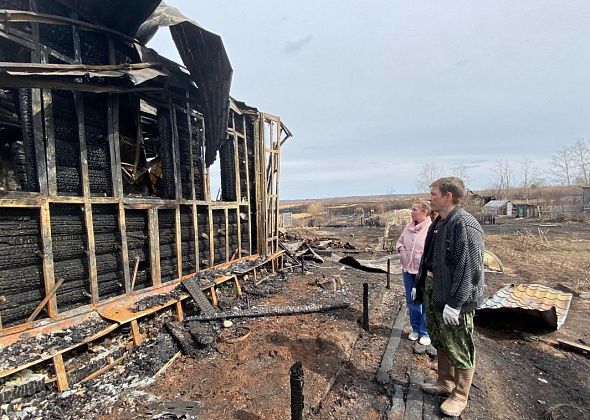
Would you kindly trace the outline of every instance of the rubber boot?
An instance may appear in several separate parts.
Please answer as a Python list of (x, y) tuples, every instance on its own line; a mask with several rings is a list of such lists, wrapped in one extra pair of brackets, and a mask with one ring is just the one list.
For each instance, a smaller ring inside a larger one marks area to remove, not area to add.
[(454, 376), (455, 372), (455, 368), (451, 366), (446, 356), (442, 353), (438, 351), (438, 377), (436, 382), (432, 384), (425, 383), (420, 385), (422, 390), (426, 393), (439, 396), (449, 396), (453, 390), (455, 386)]
[(440, 408), (443, 413), (448, 416), (455, 417), (459, 417), (467, 405), (469, 392), (472, 382), (474, 372), (474, 368), (468, 369), (463, 369), (455, 368), (455, 382), (456, 386), (449, 397), (443, 402)]

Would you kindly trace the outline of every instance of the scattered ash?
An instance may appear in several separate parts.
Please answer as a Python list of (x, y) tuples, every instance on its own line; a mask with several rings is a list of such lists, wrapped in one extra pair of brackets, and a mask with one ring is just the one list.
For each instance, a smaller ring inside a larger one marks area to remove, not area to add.
[(239, 262), (234, 264), (230, 267), (232, 271), (238, 273), (242, 273), (247, 271), (254, 267), (257, 267), (267, 262), (269, 258), (265, 257), (261, 257), (257, 259), (252, 261), (247, 261)]
[(180, 350), (173, 338), (162, 329), (156, 337), (146, 339), (143, 344), (128, 351), (124, 360), (112, 369), (90, 381), (73, 385), (71, 390), (58, 394), (52, 389), (46, 389), (32, 397), (20, 398), (0, 407), (0, 415), (5, 415), (9, 418), (27, 418), (70, 419), (91, 418), (111, 413), (118, 407), (123, 407), (130, 418), (136, 417), (132, 414), (140, 405), (155, 402), (156, 398), (137, 387), (145, 386), (152, 382), (152, 377)]
[(71, 328), (57, 331), (49, 334), (41, 334), (20, 340), (4, 348), (0, 349), (0, 370), (11, 369), (44, 356), (49, 356), (63, 349), (79, 343), (103, 330), (112, 324), (99, 319), (85, 322)]
[(178, 299), (182, 295), (182, 291), (177, 285), (177, 287), (170, 292), (170, 293), (151, 296), (146, 297), (138, 301), (131, 309), (132, 312), (140, 312), (151, 308), (157, 306), (162, 305), (166, 303), (171, 299)]

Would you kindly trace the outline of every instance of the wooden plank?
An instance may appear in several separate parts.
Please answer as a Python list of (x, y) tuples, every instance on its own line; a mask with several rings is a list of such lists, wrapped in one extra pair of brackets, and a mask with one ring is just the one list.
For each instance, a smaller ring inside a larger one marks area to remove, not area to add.
[(590, 346), (564, 339), (557, 338), (556, 340), (558, 344), (558, 346), (567, 350), (573, 351), (577, 353), (582, 354), (590, 358)]
[(69, 389), (69, 385), (62, 354), (61, 353), (56, 355), (52, 358), (57, 380), (57, 388), (60, 393)]
[(31, 315), (27, 318), (26, 322), (29, 323), (33, 321), (45, 306), (50, 299), (54, 296), (58, 288), (62, 285), (65, 280), (64, 278), (60, 278), (56, 284), (53, 287), (46, 295), (43, 300), (39, 303)]
[[(175, 232), (177, 260), (177, 271), (179, 279), (183, 275), (182, 270), (182, 238), (180, 210), (180, 208), (178, 205), (175, 211)], [(184, 274), (189, 274), (188, 272)]]
[[(241, 225), (240, 212), (240, 208), (236, 209), (238, 210), (235, 210), (236, 215), (237, 227), (237, 242), (238, 246), (237, 251), (238, 258), (242, 257), (242, 244)], [(233, 253), (236, 251), (232, 249), (232, 256), (233, 258)]]
[(209, 267), (213, 267), (215, 265), (214, 254), (215, 247), (214, 244), (214, 237), (215, 235), (213, 223), (213, 215), (211, 206), (208, 206), (208, 214), (209, 232), (209, 236), (210, 256)]
[(55, 197), (57, 193), (56, 156), (55, 138), (54, 134), (53, 123), (52, 100), (51, 91), (44, 90), (42, 96), (42, 103), (44, 119), (43, 124), (45, 129), (46, 147), (47, 152), (46, 155), (46, 161), (49, 197)]
[(125, 288), (126, 294), (132, 290), (131, 283), (128, 248), (126, 227), (125, 208), (123, 203), (118, 203), (118, 221), (120, 233), (121, 241), (121, 256), (123, 264), (124, 278), (125, 284)]
[(188, 291), (192, 298), (199, 307), (202, 313), (213, 314), (215, 310), (209, 301), (205, 296), (202, 291), (198, 286), (196, 278), (192, 278), (187, 280), (182, 283), (186, 290)]
[(175, 109), (170, 102), (169, 112), (171, 117), (172, 141), (173, 169), (175, 181), (175, 188), (176, 200), (180, 200), (182, 196), (181, 174), (180, 167), (179, 144), (177, 127), (176, 114)]
[(225, 229), (225, 261), (228, 262), (230, 258), (230, 251), (229, 246), (230, 248), (229, 233), (229, 227), (228, 208), (224, 209)]
[(143, 338), (140, 332), (138, 323), (139, 322), (135, 319), (130, 322), (130, 323), (132, 331), (132, 337), (134, 345), (138, 346), (139, 345), (143, 342)]
[(81, 178), (84, 203), (83, 209), (84, 213), (87, 238), (87, 252), (89, 268), (89, 280), (92, 303), (97, 303), (99, 299), (96, 256), (95, 251), (95, 241), (93, 225), (92, 208), (90, 202), (90, 186), (87, 147), (85, 139), (85, 128), (84, 105), (82, 94), (79, 92), (74, 92), (74, 101), (78, 124), (78, 131), (80, 150), (80, 156)]
[(184, 320), (184, 314), (181, 301), (177, 301), (175, 305), (176, 319), (180, 322)]
[(264, 152), (264, 123), (261, 115), (254, 122), (254, 143), (255, 149), (254, 154), (255, 162), (255, 171), (256, 177), (255, 181), (256, 191), (256, 201), (257, 233), (257, 253), (263, 256), (268, 255), (268, 245), (266, 239), (266, 200)]
[(152, 277), (152, 282), (155, 287), (161, 285), (160, 253), (159, 250), (159, 235), (158, 212), (157, 208), (152, 208), (148, 210), (148, 225), (150, 249), (150, 257)]
[(125, 359), (126, 355), (124, 355), (120, 357), (105, 365), (96, 371), (92, 373), (80, 381), (80, 383), (84, 383), (89, 381), (99, 376), (103, 373), (111, 369)]
[[(53, 289), (55, 285), (53, 255), (50, 217), (49, 202), (44, 202), (40, 208), (41, 218), (41, 233), (43, 252), (43, 275), (46, 294)], [(47, 313), (50, 318), (55, 318), (58, 313), (56, 296), (54, 294), (49, 300), (47, 304)]]
[(249, 245), (248, 254), (252, 254), (252, 247), (251, 214), (251, 197), (250, 170), (250, 165), (248, 151), (249, 150), (248, 145), (247, 131), (246, 127), (247, 121), (246, 115), (242, 115), (243, 121), (244, 152), (244, 158), (246, 169), (247, 198), (247, 207), (248, 235), (248, 239)]
[(199, 242), (198, 219), (198, 211), (197, 204), (193, 203), (192, 206), (193, 233), (194, 240), (195, 256), (195, 271), (198, 272), (200, 271), (200, 257)]
[(234, 283), (236, 287), (237, 293), (239, 297), (242, 297), (242, 290), (238, 279), (237, 276), (234, 275), (233, 278)]

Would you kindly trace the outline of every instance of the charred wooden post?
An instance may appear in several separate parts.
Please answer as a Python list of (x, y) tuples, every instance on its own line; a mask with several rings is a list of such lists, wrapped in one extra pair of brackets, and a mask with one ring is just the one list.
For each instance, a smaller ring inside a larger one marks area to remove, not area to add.
[(362, 324), (363, 328), (365, 331), (369, 332), (369, 288), (368, 283), (364, 283), (363, 286), (363, 313)]
[(388, 258), (387, 263), (387, 277), (386, 288), (389, 289), (390, 289), (390, 274), (391, 262), (391, 258)]
[(291, 404), (291, 420), (303, 420), (304, 398), (303, 390), (304, 386), (304, 373), (302, 363), (298, 361), (290, 367), (290, 373)]

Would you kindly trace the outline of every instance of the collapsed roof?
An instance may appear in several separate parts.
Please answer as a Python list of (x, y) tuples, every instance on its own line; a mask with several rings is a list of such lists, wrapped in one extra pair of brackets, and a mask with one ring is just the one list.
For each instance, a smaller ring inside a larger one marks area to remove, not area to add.
[(203, 112), (207, 126), (205, 163), (209, 167), (215, 160), (216, 152), (225, 140), (229, 113), (229, 95), (233, 70), (220, 36), (203, 28), (196, 22), (187, 18), (175, 8), (157, 0), (148, 0), (140, 2), (129, 0), (58, 0), (63, 4), (77, 11), (82, 17), (90, 22), (101, 25), (127, 36), (136, 38), (139, 43), (144, 44), (150, 40), (160, 27), (169, 27), (172, 37), (184, 64), (188, 68), (191, 78), (198, 87), (203, 106)]

